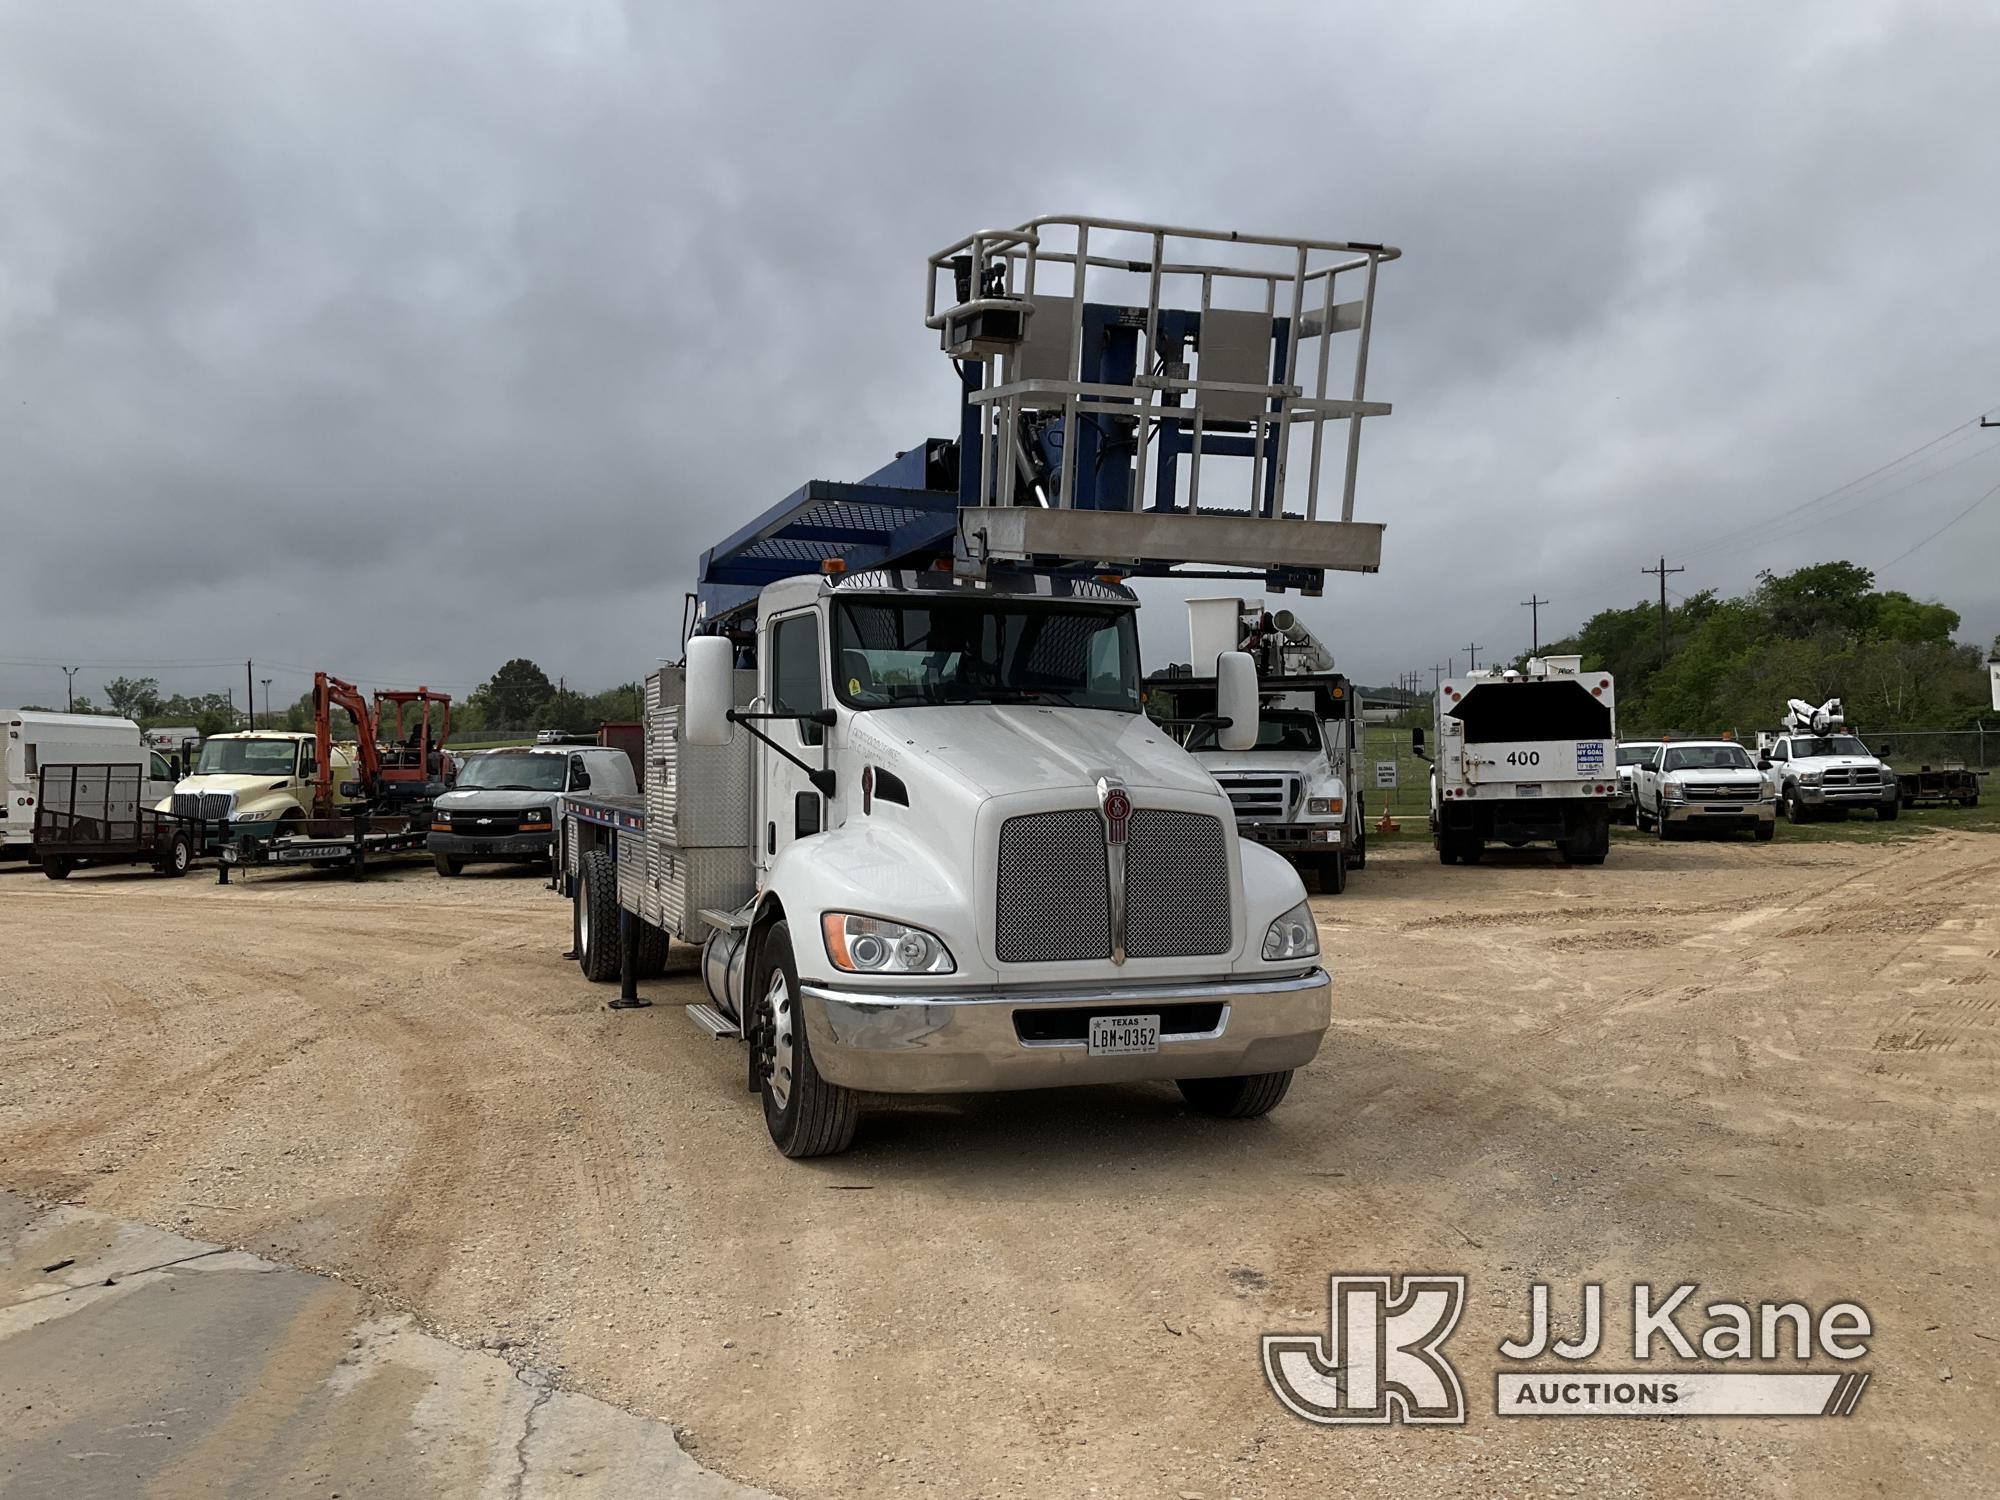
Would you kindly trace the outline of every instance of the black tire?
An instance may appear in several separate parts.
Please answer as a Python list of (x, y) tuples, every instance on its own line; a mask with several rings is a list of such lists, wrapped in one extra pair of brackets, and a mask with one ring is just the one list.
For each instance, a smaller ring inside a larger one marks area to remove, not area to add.
[(69, 857), (49, 855), (41, 858), (40, 865), (45, 876), (51, 880), (62, 880), (68, 877), (74, 867)]
[(614, 982), (620, 977), (619, 910), (616, 892), (616, 863), (609, 851), (594, 848), (583, 855), (575, 900), (578, 961), (586, 978), (593, 982)]
[(667, 933), (649, 922), (640, 921), (638, 933), (635, 972), (637, 978), (644, 980), (658, 979), (665, 973), (671, 949), (671, 941)]
[(440, 853), (433, 856), (435, 872), (441, 877), (454, 877), (459, 875), (463, 868), (463, 860)]
[(194, 858), (192, 838), (186, 832), (176, 832), (170, 838), (157, 864), (158, 873), (165, 877), (176, 878), (186, 875), (192, 866)]
[(1898, 818), (1901, 808), (1899, 800), (1894, 799), (1884, 802), (1878, 803), (1876, 811), (1878, 821), (1890, 821)]
[(1345, 888), (1347, 864), (1345, 854), (1322, 856), (1317, 863), (1318, 882), (1322, 894), (1333, 895), (1343, 894)]
[(1775, 834), (1775, 822), (1760, 822), (1755, 826), (1754, 835), (1757, 841), (1764, 842), (1773, 841)]
[(1349, 869), (1354, 870), (1365, 868), (1366, 862), (1367, 828), (1366, 803), (1358, 805), (1355, 826), (1348, 859)]
[[(859, 1097), (854, 1091), (829, 1083), (820, 1076), (812, 1058), (807, 1030), (798, 1003), (799, 983), (787, 922), (779, 921), (768, 930), (758, 951), (757, 976), (748, 1004), (753, 1016), (750, 1046), (756, 1048), (755, 1069), (770, 1138), (784, 1156), (795, 1160), (838, 1154), (850, 1146), (859, 1119)], [(780, 1054), (790, 1060), (781, 1084), (777, 1075)], [(773, 994), (780, 979), (783, 999), (774, 1007)]]
[(1251, 1075), (1177, 1080), (1177, 1086), (1189, 1107), (1195, 1112), (1216, 1118), (1239, 1119), (1256, 1118), (1269, 1113), (1287, 1094), (1293, 1078), (1293, 1071)]
[(1789, 788), (1782, 796), (1783, 810), (1788, 822), (1795, 826), (1801, 826), (1813, 820), (1811, 812), (1800, 800), (1795, 788)]
[(1469, 837), (1460, 844), (1460, 861), (1468, 865), (1477, 864), (1482, 860), (1485, 850), (1485, 841), (1474, 837)]
[(1442, 837), (1438, 840), (1437, 849), (1440, 863), (1446, 865), (1456, 865), (1459, 861), (1459, 851), (1455, 841)]
[(1676, 837), (1675, 831), (1664, 815), (1664, 806), (1653, 820), (1653, 829), (1659, 841), (1668, 841)]

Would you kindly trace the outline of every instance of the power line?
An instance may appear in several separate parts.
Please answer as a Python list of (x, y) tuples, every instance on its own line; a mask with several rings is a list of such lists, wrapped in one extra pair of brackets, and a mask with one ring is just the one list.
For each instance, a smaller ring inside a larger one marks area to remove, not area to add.
[(1876, 571), (1886, 571), (1914, 553), (1970, 515), (2000, 490), (2000, 484), (1996, 484), (1958, 514)]

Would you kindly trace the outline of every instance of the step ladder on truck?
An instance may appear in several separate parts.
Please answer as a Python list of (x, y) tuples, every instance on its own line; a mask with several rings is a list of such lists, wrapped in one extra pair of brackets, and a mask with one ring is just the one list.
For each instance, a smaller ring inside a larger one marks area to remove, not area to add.
[[(699, 948), (706, 1000), (688, 1011), (713, 1036), (739, 1041), (774, 1144), (789, 1157), (825, 1155), (850, 1143), (863, 1097), (1149, 1080), (1174, 1081), (1195, 1111), (1239, 1118), (1267, 1113), (1321, 1047), (1331, 993), (1302, 882), (1281, 856), (1239, 837), (1230, 802), (1206, 771), (1142, 711), (1133, 576), (1228, 577), (1317, 594), (1328, 571), (1378, 569), (1383, 526), (1353, 518), (1361, 419), (1389, 411), (1364, 393), (1375, 289), (1392, 247), (1058, 216), (968, 236), (930, 257), (927, 320), (959, 374), (959, 433), (915, 446), (858, 483), (812, 481), (703, 554), (684, 660), (648, 680), (643, 797), (567, 796), (562, 847), (578, 963), (631, 1004), (677, 943)], [(1214, 733), (1236, 748), (1256, 743), (1259, 691), (1251, 658), (1229, 651), (1218, 660)]]

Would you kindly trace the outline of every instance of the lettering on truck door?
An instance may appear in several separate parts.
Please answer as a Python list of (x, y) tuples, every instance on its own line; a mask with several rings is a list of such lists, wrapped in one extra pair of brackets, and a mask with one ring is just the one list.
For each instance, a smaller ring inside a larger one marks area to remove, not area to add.
[[(820, 712), (828, 702), (818, 617), (811, 609), (775, 618), (770, 624), (769, 649), (763, 653), (763, 695), (771, 713), (804, 714)], [(756, 750), (763, 770), (759, 778), (760, 837), (758, 843), (758, 867), (763, 869), (792, 842), (826, 828), (829, 809), (801, 769), (761, 744)], [(815, 768), (826, 762), (826, 727), (790, 718), (768, 720), (762, 725), (771, 738)]]

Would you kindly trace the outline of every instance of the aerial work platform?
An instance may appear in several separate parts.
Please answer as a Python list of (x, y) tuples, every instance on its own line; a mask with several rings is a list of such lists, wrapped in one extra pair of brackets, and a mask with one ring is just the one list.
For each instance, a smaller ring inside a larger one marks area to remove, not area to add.
[(1075, 216), (1051, 216), (963, 237), (929, 257), (925, 320), (956, 367), (961, 387), (959, 435), (915, 447), (858, 484), (812, 481), (703, 556), (699, 592), (706, 617), (743, 609), (765, 583), (835, 564), (852, 568), (947, 558), (963, 574), (1009, 564), (1153, 574), (1203, 567), (1317, 594), (1327, 571), (1377, 571), (1384, 525), (1355, 518), (1361, 423), (1392, 408), (1366, 394), (1378, 270), (1401, 252), (1370, 242), (1286, 238)]

